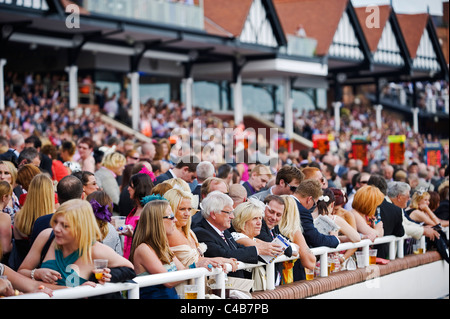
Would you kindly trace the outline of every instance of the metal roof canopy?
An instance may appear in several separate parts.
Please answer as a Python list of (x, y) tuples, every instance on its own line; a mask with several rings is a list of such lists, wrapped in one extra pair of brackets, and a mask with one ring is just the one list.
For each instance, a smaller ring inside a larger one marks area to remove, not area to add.
[(19, 8), (9, 5), (0, 4), (0, 16), (1, 26), (27, 21), (30, 24), (15, 31), (8, 40), (72, 49), (84, 41), (82, 50), (85, 50), (133, 56), (145, 47), (144, 57), (183, 62), (193, 61), (202, 63), (211, 62), (233, 61), (237, 57), (248, 57), (253, 60), (259, 56), (266, 58), (275, 56), (277, 49), (258, 45), (242, 43), (235, 38), (217, 36), (201, 31), (171, 27), (133, 19), (119, 18), (97, 14), (81, 15), (79, 28), (70, 29), (65, 25), (66, 14), (32, 9)]

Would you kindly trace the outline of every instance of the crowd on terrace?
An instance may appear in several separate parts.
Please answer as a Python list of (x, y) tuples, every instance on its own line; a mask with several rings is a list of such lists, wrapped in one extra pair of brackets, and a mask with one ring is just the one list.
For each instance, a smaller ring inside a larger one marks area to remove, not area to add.
[[(448, 241), (441, 228), (448, 227), (448, 144), (443, 146), (441, 162), (436, 165), (426, 165), (425, 143), (439, 141), (438, 137), (413, 133), (410, 124), (392, 116), (384, 116), (383, 128), (377, 129), (373, 108), (365, 102), (343, 107), (341, 132), (335, 133), (332, 112), (317, 110), (295, 115), (295, 131), (310, 140), (318, 133), (331, 135), (327, 151), (316, 149), (290, 151), (283, 147), (270, 148), (263, 154), (253, 143), (264, 143), (257, 136), (247, 135), (248, 142), (233, 141), (231, 157), (223, 151), (229, 141), (215, 140), (214, 153), (205, 140), (200, 153), (174, 139), (171, 132), (183, 127), (193, 136), (193, 119), (201, 121), (202, 128), (235, 128), (242, 132), (246, 127), (214, 117), (210, 111), (195, 108), (192, 116), (188, 116), (182, 103), (151, 100), (141, 105), (141, 128), (151, 141), (143, 142), (102, 121), (95, 109), (85, 108), (70, 110), (56, 83), (60, 80), (57, 76), (20, 75), (11, 73), (6, 75), (5, 108), (0, 114), (0, 206), (0, 250), (2, 257), (0, 268), (0, 292), (2, 296), (41, 291), (51, 295), (54, 290), (72, 286), (124, 281), (139, 276), (199, 267), (223, 267), (227, 263), (233, 265), (229, 277), (253, 279), (253, 291), (263, 289), (264, 268), (258, 267), (252, 272), (237, 270), (237, 261), (253, 263), (282, 254), (299, 257), (295, 261), (279, 263), (276, 268), (277, 285), (306, 279), (305, 269), (317, 269), (317, 260), (309, 249), (320, 246), (336, 247), (346, 241), (356, 242), (366, 238), (371, 240), (388, 235), (410, 235), (415, 241), (425, 235), (429, 249), (437, 249), (448, 263), (447, 247)], [(126, 122), (131, 106), (123, 92), (114, 101), (105, 90), (96, 90), (99, 111)], [(175, 282), (141, 289), (140, 298), (179, 298), (185, 282)], [(404, 164), (390, 164), (388, 135), (406, 135)], [(368, 164), (352, 157), (352, 138), (355, 134), (368, 140)], [(329, 256), (338, 271), (346, 268), (355, 251), (349, 250)], [(326, 216), (340, 227), (324, 234), (315, 227), (321, 217)], [(377, 245), (379, 263), (388, 257), (385, 245)], [(286, 249), (272, 242), (279, 234), (289, 243)], [(108, 259), (108, 264), (98, 271), (94, 265), (94, 259)], [(78, 268), (66, 268), (74, 263)]]

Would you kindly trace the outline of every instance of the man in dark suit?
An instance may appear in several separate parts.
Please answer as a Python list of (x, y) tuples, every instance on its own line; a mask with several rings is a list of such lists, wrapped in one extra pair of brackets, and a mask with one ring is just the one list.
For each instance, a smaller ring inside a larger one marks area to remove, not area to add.
[[(322, 185), (317, 179), (307, 179), (302, 181), (292, 196), (296, 201), (299, 212), (305, 240), (309, 247), (313, 248), (323, 246), (334, 248), (338, 246), (340, 242), (337, 235), (326, 235), (322, 234), (315, 228), (313, 219), (310, 210), (314, 206), (318, 199), (322, 194)], [(306, 279), (304, 269), (301, 264), (301, 262), (296, 262), (294, 265), (294, 281)]]
[(196, 168), (200, 161), (198, 157), (194, 155), (195, 156), (183, 156), (178, 162), (174, 168), (169, 170), (165, 173), (158, 176), (155, 181), (154, 186), (166, 180), (174, 178), (180, 178), (189, 183), (195, 180), (196, 176)]
[[(258, 251), (255, 246), (247, 247), (239, 244), (233, 239), (231, 234), (228, 229), (231, 225), (231, 221), (234, 217), (233, 212), (233, 202), (229, 196), (218, 191), (214, 191), (205, 198), (202, 203), (203, 208), (202, 213), (204, 218), (200, 222), (197, 227), (193, 229), (197, 237), (199, 242), (204, 242), (208, 248), (205, 253), (205, 257), (217, 257), (234, 258), (245, 263), (258, 263)], [(243, 270), (227, 274), (231, 276), (244, 278)]]
[[(266, 242), (272, 242), (275, 237), (280, 233), (278, 225), (284, 213), (285, 204), (283, 199), (276, 195), (270, 195), (265, 198), (264, 202), (266, 205), (260, 233), (256, 238)], [(284, 269), (283, 263), (275, 263), (276, 276), (276, 280), (277, 284), (281, 279), (282, 273), (283, 267)], [(284, 250), (284, 254), (288, 257), (292, 257), (292, 247), (290, 246)]]
[[(405, 233), (403, 225), (402, 209), (393, 204), (389, 202), (385, 198), (381, 204), (381, 205), (377, 207), (377, 215), (379, 211), (381, 221), (383, 222), (384, 236), (393, 235), (397, 237), (402, 237)], [(371, 175), (369, 179), (367, 184), (375, 186), (386, 196), (387, 192), (387, 183), (384, 177), (377, 175)], [(374, 249), (377, 249), (377, 257), (383, 258), (385, 259), (389, 258), (389, 243), (381, 244), (374, 246)]]

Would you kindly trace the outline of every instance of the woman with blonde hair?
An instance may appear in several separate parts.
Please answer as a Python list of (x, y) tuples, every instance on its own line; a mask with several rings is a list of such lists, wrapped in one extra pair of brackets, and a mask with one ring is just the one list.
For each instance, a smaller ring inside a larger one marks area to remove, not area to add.
[[(56, 211), (50, 222), (52, 228), (42, 231), (37, 238), (29, 253), (20, 267), (18, 272), (27, 277), (62, 286), (74, 287), (83, 284), (94, 285), (95, 275), (94, 259), (108, 259), (108, 266), (102, 270), (102, 277), (97, 281), (102, 284), (114, 280), (111, 275), (111, 268), (126, 267), (126, 278), (122, 277), (121, 281), (131, 279), (135, 276), (131, 262), (117, 254), (114, 250), (98, 241), (102, 236), (89, 201), (78, 199), (73, 199), (63, 203)], [(43, 251), (47, 241), (51, 241), (47, 252)], [(37, 268), (41, 262), (41, 255), (44, 255), (41, 266)]]
[[(150, 201), (144, 206), (139, 223), (136, 228), (133, 239), (130, 256), (130, 260), (134, 265), (137, 276), (145, 276), (151, 274), (163, 273), (186, 269), (171, 250), (169, 244), (168, 238), (175, 230), (176, 219), (168, 201), (159, 196), (152, 195), (146, 199)], [(140, 299), (178, 299), (178, 295), (174, 287), (182, 282), (178, 281), (140, 288)]]
[(414, 192), (409, 207), (404, 212), (414, 221), (418, 223), (424, 223), (424, 225), (431, 226), (439, 225), (439, 224), (443, 227), (449, 227), (449, 221), (440, 219), (436, 216), (430, 208), (430, 193), (421, 189)]
[(9, 264), (12, 269), (17, 270), (23, 260), (26, 256), (30, 248), (29, 236), (31, 235), (34, 223), (38, 217), (54, 213), (55, 209), (55, 193), (53, 183), (50, 177), (44, 173), (40, 173), (33, 178), (28, 188), (27, 199), (20, 211), (16, 214), (13, 232), (14, 241), (13, 244), (13, 249), (9, 260)]
[[(13, 163), (9, 161), (0, 161), (0, 181), (6, 181), (10, 184), (13, 189), (16, 187), (17, 174), (17, 170)], [(11, 222), (14, 223), (14, 218), (16, 213), (20, 210), (20, 206), (19, 201), (17, 197), (13, 191), (10, 200), (7, 205), (3, 208), (3, 212), (8, 213), (11, 218)]]
[(189, 192), (184, 191), (178, 188), (173, 188), (164, 193), (164, 198), (168, 200), (172, 210), (174, 212), (176, 219), (176, 227), (175, 231), (168, 235), (169, 244), (172, 250), (185, 267), (193, 268), (192, 267), (208, 265), (210, 264), (215, 267), (220, 266), (224, 266), (225, 263), (229, 263), (237, 267), (235, 259), (223, 258), (219, 257), (213, 258), (206, 258), (203, 254), (207, 248), (205, 244), (199, 243), (195, 234), (191, 229), (192, 201), (193, 195)]
[(112, 199), (114, 204), (117, 205), (119, 204), (120, 196), (120, 188), (118, 183), (116, 179), (117, 176), (121, 176), (125, 167), (126, 161), (125, 156), (120, 153), (116, 152), (111, 152), (104, 157), (102, 161), (102, 166), (94, 173), (97, 183), (97, 185), (105, 191)]
[(368, 237), (372, 242), (378, 237), (383, 237), (384, 233), (383, 224), (382, 220), (377, 220), (377, 216), (375, 215), (377, 208), (384, 200), (384, 194), (376, 187), (371, 185), (367, 185), (362, 187), (355, 193), (352, 205), (352, 212), (355, 218), (357, 229), (358, 232)]
[[(7, 206), (11, 199), (13, 193), (13, 189), (9, 182), (5, 181), (0, 181), (0, 250), (3, 246), (3, 252), (6, 254), (10, 254), (12, 247), (12, 230), (11, 225), (12, 225), (10, 216), (6, 213), (2, 213), (3, 209)], [(2, 255), (0, 251), (0, 259), (1, 261)]]

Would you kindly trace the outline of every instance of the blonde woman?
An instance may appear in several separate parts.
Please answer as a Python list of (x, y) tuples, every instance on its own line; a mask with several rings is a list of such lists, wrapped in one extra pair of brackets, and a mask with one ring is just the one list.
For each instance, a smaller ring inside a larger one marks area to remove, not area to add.
[(357, 229), (358, 232), (368, 237), (373, 242), (378, 237), (383, 237), (384, 233), (383, 224), (382, 220), (375, 223), (376, 219), (375, 215), (377, 207), (384, 201), (384, 194), (376, 187), (371, 185), (367, 185), (362, 187), (355, 193), (352, 205), (352, 212), (355, 218)]
[[(122, 280), (131, 279), (135, 276), (131, 262), (117, 254), (114, 250), (98, 241), (101, 237), (101, 233), (97, 223), (90, 203), (85, 200), (73, 199), (63, 203), (56, 211), (50, 222), (52, 228), (42, 231), (33, 245), (29, 253), (20, 267), (18, 272), (27, 277), (34, 279), (61, 286), (73, 287), (85, 284), (94, 286), (94, 259), (108, 259), (108, 266), (102, 270), (102, 278), (97, 281), (102, 284), (113, 280), (111, 273), (111, 268), (126, 267), (128, 276)], [(50, 244), (47, 252), (43, 251), (48, 240)], [(41, 261), (41, 254), (44, 254), (41, 266), (38, 268)], [(51, 236), (53, 229), (54, 237)]]
[[(169, 244), (168, 238), (176, 229), (176, 219), (168, 201), (159, 196), (155, 196), (144, 206), (140, 220), (136, 228), (134, 235), (131, 249), (130, 260), (134, 265), (136, 273), (139, 276), (169, 272), (186, 269), (171, 250)], [(145, 287), (140, 289), (140, 299), (178, 299), (178, 295), (174, 287), (182, 282), (177, 281), (153, 286)]]
[(41, 173), (34, 176), (28, 188), (27, 198), (21, 210), (16, 214), (13, 232), (14, 241), (12, 253), (10, 257), (9, 264), (12, 269), (17, 270), (23, 260), (26, 256), (30, 248), (29, 236), (31, 235), (34, 223), (38, 217), (54, 213), (55, 209), (55, 193), (52, 180), (47, 174)]
[(413, 194), (409, 208), (404, 211), (413, 220), (419, 223), (424, 223), (424, 225), (431, 226), (439, 225), (439, 224), (443, 227), (449, 227), (449, 220), (443, 220), (438, 218), (429, 207), (430, 201), (430, 193), (423, 190), (419, 190)]
[[(13, 163), (9, 161), (0, 161), (0, 181), (6, 181), (10, 184), (13, 189), (18, 185), (16, 185), (17, 175), (17, 170)], [(13, 192), (10, 200), (7, 205), (3, 208), (3, 212), (7, 213), (10, 215), (12, 223), (14, 223), (14, 218), (16, 213), (20, 210), (20, 206), (19, 201), (17, 197)]]
[[(7, 206), (11, 199), (13, 192), (12, 186), (6, 181), (0, 181), (0, 251), (3, 246), (3, 253), (7, 254), (11, 252), (12, 246), (12, 236), (11, 219), (9, 215), (5, 213), (2, 213), (3, 209)], [(2, 255), (0, 252), (0, 259)]]
[(295, 200), (292, 196), (288, 195), (281, 195), (281, 197), (285, 203), (284, 213), (279, 224), (279, 229), (281, 234), (285, 236), (298, 247), (298, 254), (300, 258), (302, 265), (306, 268), (313, 270), (315, 266), (316, 262), (316, 257), (310, 250), (307, 244), (303, 235), (303, 231), (301, 225), (300, 214)]
[(104, 157), (100, 168), (95, 172), (95, 176), (98, 186), (106, 192), (112, 199), (114, 204), (118, 205), (120, 198), (120, 188), (118, 183), (116, 179), (117, 176), (121, 176), (125, 167), (126, 161), (125, 156), (117, 152), (113, 152), (108, 154)]
[(177, 188), (172, 188), (165, 193), (164, 196), (169, 202), (170, 206), (176, 217), (176, 230), (168, 235), (169, 244), (172, 250), (185, 267), (191, 268), (201, 266), (206, 266), (210, 265), (213, 267), (225, 267), (224, 263), (231, 263), (234, 272), (237, 268), (236, 259), (218, 257), (214, 258), (206, 258), (203, 255), (207, 248), (205, 244), (199, 243), (195, 234), (190, 227), (191, 223), (192, 201), (193, 195), (190, 193)]

